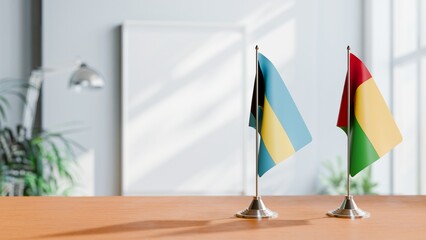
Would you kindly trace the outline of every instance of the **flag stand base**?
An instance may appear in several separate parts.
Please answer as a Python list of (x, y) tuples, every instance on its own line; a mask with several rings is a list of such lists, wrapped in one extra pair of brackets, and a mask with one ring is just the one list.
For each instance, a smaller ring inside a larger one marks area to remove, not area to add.
[(254, 218), (258, 219), (267, 218), (274, 218), (278, 216), (278, 214), (268, 209), (263, 202), (260, 197), (253, 197), (253, 199), (249, 207), (246, 209), (237, 213), (235, 217), (244, 218)]
[(345, 198), (340, 207), (334, 210), (327, 212), (327, 215), (331, 217), (348, 218), (354, 219), (357, 218), (366, 218), (371, 217), (369, 213), (364, 211), (359, 208), (358, 207), (355, 202), (352, 195), (348, 196), (345, 196)]

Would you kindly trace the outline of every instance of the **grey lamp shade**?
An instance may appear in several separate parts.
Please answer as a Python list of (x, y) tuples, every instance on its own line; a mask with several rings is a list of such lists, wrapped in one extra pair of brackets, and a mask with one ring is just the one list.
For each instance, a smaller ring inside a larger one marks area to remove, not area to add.
[(103, 87), (104, 85), (104, 81), (101, 75), (96, 71), (85, 64), (84, 63), (79, 66), (79, 67), (72, 75), (70, 79), (69, 86), (69, 87), (77, 90), (82, 89), (99, 89)]

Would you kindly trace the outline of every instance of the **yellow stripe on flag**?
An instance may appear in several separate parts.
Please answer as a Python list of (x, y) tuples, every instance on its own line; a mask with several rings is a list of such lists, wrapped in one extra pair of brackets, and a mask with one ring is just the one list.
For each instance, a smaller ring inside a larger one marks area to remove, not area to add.
[(269, 103), (266, 97), (265, 97), (262, 123), (261, 134), (265, 146), (274, 162), (278, 163), (288, 157), (295, 152), (291, 142), (288, 136), (274, 112)]
[(402, 137), (396, 124), (380, 92), (373, 79), (371, 78), (358, 87), (355, 94), (355, 116), (360, 126), (372, 144), (380, 158), (396, 145), (402, 141)]

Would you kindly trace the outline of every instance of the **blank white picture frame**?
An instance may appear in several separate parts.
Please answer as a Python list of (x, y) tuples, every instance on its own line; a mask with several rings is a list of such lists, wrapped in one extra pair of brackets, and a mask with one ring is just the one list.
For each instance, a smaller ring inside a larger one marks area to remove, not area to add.
[(245, 187), (245, 133), (248, 122), (248, 109), (244, 109), (247, 104), (242, 101), (247, 98), (246, 87), (247, 83), (245, 50), (246, 46), (245, 31), (242, 27), (223, 24), (197, 23), (136, 22), (127, 20), (122, 27), (122, 87), (121, 91), (122, 171), (122, 195), (242, 195)]

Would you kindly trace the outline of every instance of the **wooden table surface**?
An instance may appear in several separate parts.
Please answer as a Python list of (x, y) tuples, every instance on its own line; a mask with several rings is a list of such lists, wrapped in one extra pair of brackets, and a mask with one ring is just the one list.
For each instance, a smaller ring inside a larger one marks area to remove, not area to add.
[(67, 197), (0, 197), (0, 239), (214, 239), (218, 240), (233, 239), (345, 239), (426, 239), (426, 196), (355, 196), (358, 206), (371, 213), (371, 218), (354, 220), (325, 217), (326, 212), (337, 207), (344, 198), (340, 196), (289, 196), (287, 197), (263, 197), (265, 204), (271, 209), (279, 213), (279, 218), (268, 220), (250, 220), (233, 217), (236, 212), (248, 207), (252, 197)]

